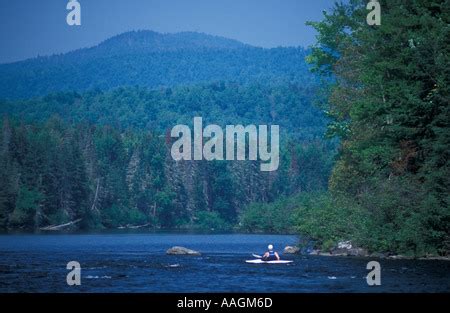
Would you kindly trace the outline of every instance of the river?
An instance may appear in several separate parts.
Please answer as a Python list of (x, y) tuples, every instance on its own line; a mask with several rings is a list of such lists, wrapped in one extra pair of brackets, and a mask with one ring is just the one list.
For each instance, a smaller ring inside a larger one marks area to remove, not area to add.
[[(294, 260), (291, 264), (278, 265), (268, 264), (246, 264), (245, 259), (252, 259), (251, 253), (263, 253), (268, 243), (273, 244), (278, 251), (282, 251), (284, 246), (296, 244), (298, 237), (289, 235), (206, 234), (154, 233), (122, 233), (118, 234), (69, 234), (31, 235), (0, 235), (0, 292), (293, 292), (450, 292), (450, 262), (431, 260), (378, 260), (381, 265), (381, 286), (368, 286), (365, 278), (368, 272), (366, 265), (372, 259), (358, 258), (293, 255), (283, 255), (282, 258)], [(68, 286), (66, 282), (66, 264), (70, 261), (78, 261), (81, 266), (81, 286)], [(183, 246), (202, 252), (202, 256), (182, 256), (166, 255), (165, 251), (174, 245)]]

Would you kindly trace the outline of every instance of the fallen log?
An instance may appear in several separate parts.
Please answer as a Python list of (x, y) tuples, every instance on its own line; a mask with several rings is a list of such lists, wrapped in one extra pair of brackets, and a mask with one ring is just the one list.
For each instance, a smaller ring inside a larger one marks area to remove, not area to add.
[(139, 225), (129, 225), (129, 224), (125, 226), (119, 226), (118, 229), (136, 229), (144, 227), (151, 225), (150, 223), (145, 223), (147, 224)]
[(80, 222), (83, 219), (79, 219), (66, 223), (58, 225), (50, 225), (45, 227), (41, 227), (40, 230), (44, 230), (53, 231), (59, 230), (66, 227), (73, 225)]

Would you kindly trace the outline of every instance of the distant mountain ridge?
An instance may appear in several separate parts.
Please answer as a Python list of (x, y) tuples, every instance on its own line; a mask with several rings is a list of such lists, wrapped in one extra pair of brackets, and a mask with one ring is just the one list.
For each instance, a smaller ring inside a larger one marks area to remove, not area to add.
[(303, 48), (281, 48), (265, 49), (251, 46), (232, 39), (193, 32), (186, 32), (170, 34), (163, 34), (151, 31), (131, 31), (112, 37), (93, 47), (80, 49), (64, 54), (35, 58), (13, 63), (0, 65), (0, 98), (28, 98), (60, 91), (84, 91), (92, 89), (108, 90), (120, 86), (143, 86), (148, 87), (171, 86), (221, 80), (243, 82), (255, 81), (268, 82), (281, 80), (303, 82), (313, 79), (304, 60), (307, 53)]
[[(301, 192), (320, 191), (326, 188), (335, 150), (334, 143), (322, 141), (328, 119), (313, 103), (318, 100), (318, 78), (311, 74), (305, 60), (308, 52), (302, 48), (284, 48), (266, 49), (254, 47), (224, 38), (195, 33), (163, 34), (145, 31), (125, 33), (111, 38), (93, 47), (64, 54), (37, 58), (0, 66), (0, 178), (0, 229), (25, 229), (32, 230), (79, 221), (75, 226), (82, 229), (119, 228), (135, 225), (172, 229), (184, 229), (227, 230), (241, 222), (242, 215), (250, 204), (269, 202)], [(261, 172), (259, 161), (241, 162), (174, 161), (170, 156), (171, 130), (177, 123), (192, 126), (194, 116), (201, 116), (204, 124), (230, 125), (278, 125), (280, 130), (280, 167), (273, 173)], [(294, 209), (290, 206), (275, 214), (263, 209), (264, 218), (253, 223), (253, 213), (246, 214), (246, 230), (258, 224), (272, 231), (290, 231), (291, 225), (286, 216)]]
[(147, 30), (143, 31), (131, 31), (114, 36), (100, 43), (96, 48), (114, 48), (118, 49), (122, 48), (135, 49), (141, 49), (146, 52), (184, 50), (192, 50), (200, 48), (209, 49), (234, 49), (248, 47), (252, 47), (236, 40), (230, 39), (224, 37), (209, 35), (204, 33), (192, 32), (168, 33), (164, 34)]
[[(156, 53), (182, 51), (207, 50), (225, 50), (254, 47), (233, 39), (229, 39), (224, 37), (195, 32), (163, 33), (147, 30), (140, 30), (138, 31), (131, 31), (119, 34), (109, 38), (91, 47), (79, 49), (62, 54), (40, 57), (36, 59), (58, 58), (62, 59), (74, 56), (97, 56), (101, 54), (118, 55), (131, 54)], [(23, 60), (15, 63), (31, 61), (35, 59)]]

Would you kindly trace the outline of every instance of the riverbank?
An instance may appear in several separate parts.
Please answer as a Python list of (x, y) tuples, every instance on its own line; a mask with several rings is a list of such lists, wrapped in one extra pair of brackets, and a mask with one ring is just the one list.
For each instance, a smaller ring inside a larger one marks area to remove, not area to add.
[(383, 259), (396, 260), (433, 260), (446, 261), (450, 261), (450, 257), (446, 256), (433, 256), (433, 255), (422, 257), (418, 257), (402, 255), (391, 254), (381, 253), (374, 253), (362, 255), (356, 255), (339, 253), (322, 252), (315, 250), (307, 255), (315, 255), (329, 257), (348, 257), (371, 258)]
[(377, 252), (370, 252), (366, 249), (354, 246), (349, 240), (344, 242), (339, 242), (335, 247), (325, 251), (318, 249), (307, 249), (305, 254), (305, 249), (301, 249), (297, 247), (293, 247), (289, 246), (285, 247), (284, 252), (293, 254), (300, 253), (300, 254), (313, 255), (329, 257), (349, 257), (372, 258), (382, 259), (399, 260), (429, 260), (450, 261), (450, 256), (429, 255), (421, 256), (413, 256), (393, 253)]
[(403, 255), (399, 254), (387, 253), (382, 253), (378, 252), (370, 253), (366, 250), (361, 248), (354, 248), (347, 243), (347, 247), (345, 248), (331, 249), (330, 251), (326, 252), (316, 249), (311, 250), (309, 249), (302, 249), (298, 246), (286, 246), (283, 251), (283, 254), (295, 254), (315, 256), (334, 257), (373, 258), (379, 259), (400, 260), (429, 260), (450, 261), (450, 257), (446, 256), (438, 256), (432, 255), (417, 257)]

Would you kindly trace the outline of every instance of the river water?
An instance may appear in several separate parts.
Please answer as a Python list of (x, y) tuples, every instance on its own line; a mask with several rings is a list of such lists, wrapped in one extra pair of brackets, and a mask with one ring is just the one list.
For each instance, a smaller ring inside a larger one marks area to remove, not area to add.
[[(117, 234), (0, 235), (0, 292), (292, 292), (450, 292), (450, 261), (414, 260), (378, 260), (381, 265), (381, 286), (368, 286), (365, 278), (368, 272), (366, 265), (371, 259), (362, 258), (282, 255), (283, 259), (292, 259), (294, 263), (281, 265), (265, 264), (246, 264), (245, 259), (252, 259), (251, 253), (262, 254), (269, 243), (273, 244), (276, 250), (281, 251), (285, 245), (294, 245), (298, 240), (297, 236), (282, 235), (206, 234), (151, 233)], [(66, 282), (66, 265), (70, 260), (81, 263), (81, 286), (68, 286)], [(166, 255), (165, 251), (174, 245), (187, 247), (202, 252), (202, 256), (180, 256)]]

